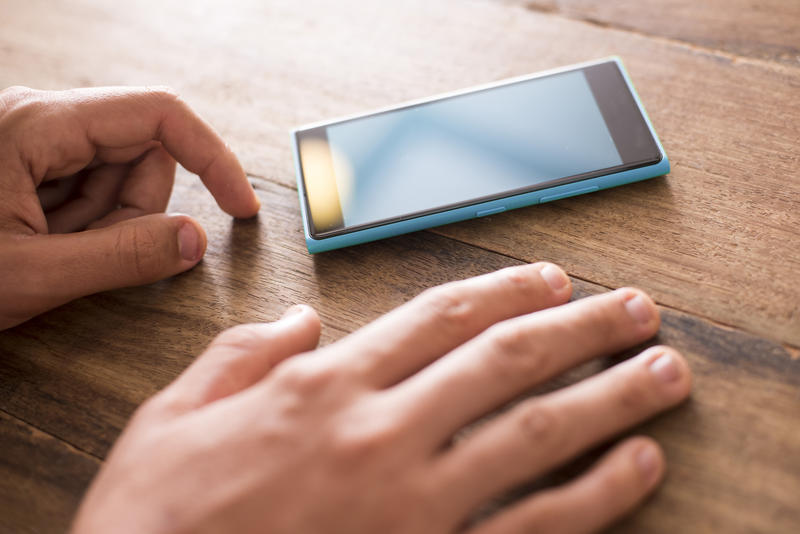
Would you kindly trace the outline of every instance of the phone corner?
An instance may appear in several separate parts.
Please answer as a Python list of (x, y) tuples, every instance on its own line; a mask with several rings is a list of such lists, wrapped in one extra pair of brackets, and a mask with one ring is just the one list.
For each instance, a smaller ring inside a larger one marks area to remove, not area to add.
[(326, 250), (318, 241), (310, 237), (306, 237), (305, 241), (307, 250), (309, 254), (314, 255), (325, 250)]
[(290, 142), (293, 152), (297, 152), (298, 144), (298, 133), (303, 130), (300, 128), (290, 128), (288, 132), (289, 136)]
[(661, 176), (669, 174), (671, 170), (671, 163), (666, 153), (663, 148), (659, 146), (661, 154), (661, 159), (650, 168), (652, 171), (651, 173), (652, 177)]

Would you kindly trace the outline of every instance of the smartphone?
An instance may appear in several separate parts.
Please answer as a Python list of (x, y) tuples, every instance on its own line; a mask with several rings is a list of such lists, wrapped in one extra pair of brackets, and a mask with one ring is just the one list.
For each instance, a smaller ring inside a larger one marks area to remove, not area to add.
[(669, 161), (620, 59), (613, 57), (502, 81), (345, 118), (300, 127), (291, 133), (306, 242), (311, 254), (604, 189), (669, 173)]

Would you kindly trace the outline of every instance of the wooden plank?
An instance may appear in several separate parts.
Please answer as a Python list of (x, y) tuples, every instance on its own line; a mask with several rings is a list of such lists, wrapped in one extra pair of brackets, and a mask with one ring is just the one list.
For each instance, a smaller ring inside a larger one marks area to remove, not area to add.
[[(197, 181), (182, 173), (171, 208), (196, 215), (209, 231), (209, 252), (202, 264), (188, 274), (142, 288), (118, 291), (83, 299), (0, 335), (0, 407), (98, 456), (103, 456), (138, 403), (174, 378), (221, 328), (243, 321), (275, 319), (292, 302), (307, 301), (320, 311), (324, 324), (324, 343), (328, 343), (435, 284), (488, 271), (520, 262), (430, 234), (421, 233), (314, 257), (304, 252), (294, 190), (264, 181), (255, 182), (266, 209), (258, 220), (234, 222), (220, 214)], [(800, 464), (794, 451), (800, 450), (800, 433), (795, 422), (800, 406), (796, 385), (800, 380), (800, 364), (774, 343), (714, 325), (684, 313), (662, 308), (664, 326), (657, 342), (671, 343), (685, 353), (697, 377), (691, 402), (639, 429), (661, 440), (670, 462), (670, 478), (651, 504), (619, 527), (620, 532), (791, 531), (800, 527), (794, 500), (800, 488)], [(581, 368), (565, 376), (559, 383), (569, 383), (618, 361), (610, 358)], [(576, 280), (576, 298), (605, 290), (593, 284)]]
[(700, 2), (689, 0), (617, 0), (610, 2), (591, 0), (502, 0), (507, 3), (519, 4), (529, 9), (559, 14), (597, 24), (626, 29), (683, 41), (696, 45), (717, 49), (732, 54), (779, 62), (796, 67), (800, 65), (800, 3), (786, 0), (708, 0)]
[(66, 532), (81, 496), (99, 467), (99, 461), (82, 453), (52, 437), (0, 411), (0, 501), (2, 508), (0, 515), (0, 532), (22, 534), (42, 534)]
[(402, 303), (426, 287), (497, 269), (516, 261), (432, 235), (421, 234), (316, 257), (308, 255), (301, 235), (296, 191), (263, 180), (255, 183), (266, 207), (259, 220), (235, 221), (221, 213), (197, 179), (182, 171), (169, 209), (197, 216), (209, 234), (209, 248), (203, 262), (189, 273), (142, 288), (116, 291), (79, 300), (0, 335), (0, 408), (35, 422), (53, 434), (102, 458), (137, 405), (170, 382), (222, 329), (242, 322), (275, 320), (290, 305), (304, 301), (318, 309), (324, 322), (323, 342), (329, 342)]
[[(300, 11), (293, 2), (242, 2), (234, 9), (209, 3), (143, 2), (132, 5), (83, 1), (63, 5), (34, 0), (0, 5), (0, 86), (15, 83), (54, 88), (115, 83), (168, 83), (175, 86), (234, 143), (266, 201), (261, 222), (236, 222), (220, 216), (200, 186), (183, 176), (171, 208), (199, 215), (211, 233), (209, 256), (197, 270), (161, 284), (83, 299), (0, 336), (0, 406), (95, 454), (103, 456), (134, 407), (183, 368), (217, 330), (238, 321), (275, 319), (285, 306), (300, 300), (314, 304), (324, 316), (326, 343), (435, 283), (491, 270), (514, 261), (425, 233), (312, 258), (303, 253), (295, 193), (267, 182), (293, 184), (286, 130), (295, 124), (611, 53), (622, 54), (675, 164), (675, 171), (664, 179), (443, 229), (446, 235), (524, 259), (547, 258), (567, 266), (573, 275), (610, 287), (637, 283), (664, 303), (798, 345), (797, 223), (800, 128), (795, 104), (800, 81), (794, 69), (750, 61), (540, 13), (481, 2), (331, 3), (309, 0)], [(798, 494), (797, 363), (775, 344), (667, 310), (662, 337), (686, 352), (698, 377), (692, 402), (643, 429), (664, 441), (672, 468), (669, 481), (650, 506), (619, 528), (623, 531), (797, 531), (800, 523), (790, 499)]]
[(678, 347), (688, 356), (695, 378), (692, 399), (678, 409), (638, 428), (635, 432), (649, 434), (664, 444), (668, 460), (668, 481), (645, 508), (611, 530), (622, 533), (659, 532), (769, 532), (789, 534), (800, 530), (800, 517), (796, 497), (800, 491), (800, 461), (796, 452), (800, 446), (800, 430), (793, 422), (800, 406), (796, 385), (800, 375), (800, 362), (789, 360), (783, 348), (771, 342), (740, 332), (724, 329), (681, 312), (661, 309), (663, 328), (651, 344), (661, 343)]
[[(662, 327), (657, 337), (644, 345), (665, 344), (679, 347), (687, 356), (694, 374), (694, 387), (690, 400), (676, 409), (632, 430), (628, 435), (644, 433), (657, 439), (665, 448), (668, 465), (667, 481), (643, 508), (610, 529), (613, 533), (670, 532), (796, 533), (800, 528), (800, 512), (795, 502), (800, 489), (800, 461), (796, 453), (800, 440), (800, 429), (789, 421), (800, 407), (796, 386), (800, 373), (800, 365), (796, 360), (786, 366), (787, 355), (779, 345), (738, 331), (722, 328), (682, 312), (661, 308)], [(487, 510), (491, 512), (536, 490), (564, 483), (588, 468), (611, 444), (606, 444), (547, 477), (497, 500)], [(580, 380), (640, 351), (641, 346), (618, 357), (583, 365), (534, 392), (546, 392)], [(596, 285), (572, 280), (579, 297), (601, 291)]]
[[(58, 5), (36, 0), (6, 8), (0, 35), (0, 84), (23, 83), (44, 88), (117, 83), (170, 83), (212, 121), (239, 152), (249, 173), (292, 186), (294, 179), (287, 132), (293, 125), (613, 53), (624, 58), (675, 167), (668, 179), (520, 212), (445, 229), (446, 235), (523, 259), (545, 258), (567, 265), (572, 275), (611, 287), (634, 283), (647, 289), (662, 303), (794, 345), (800, 346), (800, 249), (795, 245), (800, 224), (800, 122), (796, 105), (800, 71), (758, 62), (734, 61), (728, 56), (496, 3), (468, 2), (332, 3), (310, 0), (301, 11), (291, 2), (242, 2), (234, 9), (215, 4), (139, 3), (122, 6), (89, 1)], [(151, 17), (155, 5), (163, 17)]]

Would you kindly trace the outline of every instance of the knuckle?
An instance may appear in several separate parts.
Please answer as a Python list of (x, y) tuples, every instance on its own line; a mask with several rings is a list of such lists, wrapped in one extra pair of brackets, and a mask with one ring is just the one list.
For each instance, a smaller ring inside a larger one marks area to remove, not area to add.
[(546, 374), (551, 365), (555, 355), (545, 345), (534, 343), (530, 332), (515, 321), (507, 321), (491, 327), (487, 332), (488, 342), (488, 363), (493, 370), (502, 379), (512, 379), (523, 376), (527, 379)]
[(282, 388), (290, 391), (301, 396), (310, 396), (328, 388), (338, 379), (338, 372), (334, 366), (322, 364), (318, 359), (300, 355), (281, 363), (274, 369), (272, 379)]
[(217, 348), (223, 348), (237, 350), (248, 350), (264, 343), (265, 337), (261, 325), (251, 324), (240, 324), (224, 331), (217, 336), (211, 344)]
[(146, 95), (154, 100), (158, 107), (165, 116), (176, 108), (180, 109), (188, 106), (178, 92), (170, 86), (150, 86), (145, 88)]
[[(47, 110), (48, 104), (45, 99), (38, 97), (41, 92), (22, 86), (12, 86), (0, 92), (0, 118), (5, 126), (11, 129), (18, 129), (23, 124), (30, 122), (30, 119), (43, 115)], [(36, 131), (31, 134), (35, 136), (40, 136), (43, 132)], [(31, 129), (29, 125), (27, 129)]]
[(158, 140), (162, 140), (164, 124), (172, 114), (182, 114), (189, 107), (176, 90), (168, 86), (149, 86), (145, 88), (143, 97), (150, 106), (154, 107), (156, 112), (160, 117), (157, 128), (153, 137)]
[(395, 446), (399, 438), (399, 427), (392, 422), (372, 417), (369, 421), (357, 421), (337, 430), (332, 439), (334, 449), (338, 458), (345, 464), (367, 461)]
[(154, 421), (166, 419), (180, 415), (192, 407), (191, 399), (184, 394), (182, 394), (180, 389), (171, 384), (152, 395), (139, 405), (134, 412), (131, 418), (132, 424), (143, 424), (145, 427), (151, 425)]
[(35, 92), (33, 89), (23, 86), (11, 86), (0, 91), (0, 100), (4, 105), (9, 106), (13, 105), (31, 98)]
[(155, 86), (147, 86), (144, 90), (148, 93), (155, 96), (157, 98), (162, 99), (167, 101), (180, 99), (179, 93), (175, 89), (170, 86), (164, 85), (157, 85)]
[(561, 442), (561, 438), (563, 431), (560, 424), (560, 420), (555, 411), (540, 401), (529, 401), (518, 408), (514, 423), (518, 434), (530, 443), (539, 446), (556, 444)]
[(493, 352), (507, 354), (513, 357), (519, 356), (523, 353), (527, 353), (529, 348), (529, 340), (526, 332), (512, 321), (493, 326), (489, 331), (492, 346), (496, 350)]
[(475, 310), (475, 304), (467, 298), (459, 289), (458, 282), (439, 286), (426, 290), (419, 298), (419, 304), (431, 314), (438, 325), (448, 330), (461, 330), (472, 320)]
[(144, 421), (148, 421), (163, 414), (170, 412), (176, 405), (176, 400), (169, 395), (166, 391), (162, 391), (145, 400), (135, 411), (132, 417), (132, 421), (138, 423)]
[(534, 272), (538, 277), (539, 268), (539, 264), (526, 265), (510, 267), (503, 269), (499, 272), (505, 282), (513, 292), (529, 295), (535, 293), (540, 286), (535, 281)]
[(619, 408), (627, 412), (638, 411), (645, 407), (652, 405), (652, 392), (650, 387), (648, 387), (646, 381), (640, 380), (636, 377), (631, 377), (619, 391), (618, 402)]
[(172, 109), (183, 102), (178, 92), (170, 86), (162, 85), (155, 85), (142, 88), (137, 91), (136, 97), (148, 105), (154, 107), (163, 117)]
[(146, 226), (140, 225), (128, 225), (121, 228), (117, 236), (116, 249), (118, 259), (121, 268), (130, 273), (139, 280), (146, 282), (158, 280), (165, 266), (165, 261), (160, 253), (159, 242), (153, 230)]

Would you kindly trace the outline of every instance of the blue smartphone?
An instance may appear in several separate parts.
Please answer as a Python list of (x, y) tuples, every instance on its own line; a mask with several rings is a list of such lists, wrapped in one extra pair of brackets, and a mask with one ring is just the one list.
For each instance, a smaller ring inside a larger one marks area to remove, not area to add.
[(604, 189), (669, 173), (669, 161), (620, 59), (613, 57), (503, 81), (354, 116), (301, 127), (291, 133), (307, 248), (311, 254)]

